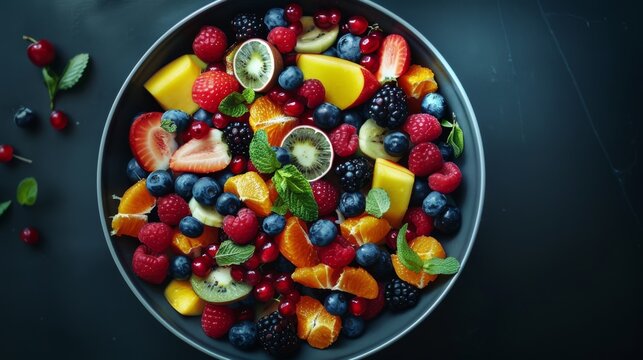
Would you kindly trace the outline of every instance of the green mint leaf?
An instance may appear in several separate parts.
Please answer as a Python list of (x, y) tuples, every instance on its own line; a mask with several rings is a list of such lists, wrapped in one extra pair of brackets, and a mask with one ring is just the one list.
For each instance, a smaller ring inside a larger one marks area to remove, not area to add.
[(56, 73), (52, 71), (49, 67), (44, 67), (42, 70), (43, 79), (47, 88), (50, 101), (50, 107), (53, 111), (54, 105), (54, 101), (56, 93), (58, 89), (59, 79)]
[(82, 76), (88, 64), (89, 60), (89, 55), (85, 53), (81, 53), (71, 58), (64, 70), (60, 79), (58, 86), (58, 88), (62, 90), (66, 90), (71, 88), (78, 83)]
[(220, 247), (215, 256), (216, 263), (220, 266), (238, 265), (248, 260), (253, 254), (255, 249), (254, 245), (239, 245), (229, 240), (227, 240), (221, 243)]
[(453, 126), (452, 122), (451, 122), (448, 120), (442, 120), (441, 122), (441, 126), (447, 128), (452, 128)]
[(247, 104), (251, 104), (255, 99), (256, 93), (255, 95), (255, 91), (251, 88), (247, 88), (243, 90), (242, 95), (244, 99)]
[(431, 258), (426, 260), (423, 265), (423, 269), (427, 274), (437, 275), (441, 274), (450, 275), (457, 273), (459, 271), (460, 265), (457, 259), (453, 257), (449, 257), (444, 259), (438, 258)]
[(284, 215), (288, 212), (288, 206), (284, 200), (279, 196), (274, 203), (272, 207), (272, 212), (276, 213), (283, 216)]
[(397, 238), (397, 252), (398, 258), (402, 264), (410, 270), (414, 272), (420, 272), (423, 268), (423, 262), (417, 253), (410, 248), (406, 240), (406, 231), (408, 227), (408, 224), (404, 224), (400, 229)]
[(372, 188), (369, 192), (366, 198), (366, 212), (378, 218), (380, 218), (389, 210), (390, 206), (390, 199), (388, 193), (384, 189), (378, 188)]
[(284, 193), (288, 190), (286, 181), (279, 172), (275, 172), (272, 179), (275, 187), (278, 193)]
[(285, 180), (288, 188), (295, 193), (313, 192), (308, 181), (294, 165), (289, 164), (278, 170), (278, 171)]
[(4, 214), (5, 211), (9, 208), (11, 204), (11, 200), (10, 200), (0, 203), (0, 216)]
[(297, 169), (293, 165), (289, 165), (277, 171), (273, 177), (273, 183), (280, 197), (290, 209), (291, 213), (305, 221), (315, 221), (318, 217), (318, 207), (316, 203), (309, 183)]
[(168, 133), (172, 133), (176, 132), (177, 128), (176, 124), (172, 121), (171, 120), (163, 119), (161, 122), (161, 128), (168, 132)]
[(35, 204), (37, 198), (38, 190), (38, 184), (34, 177), (29, 177), (24, 179), (18, 184), (17, 191), (17, 199), (18, 203), (22, 205), (26, 205), (30, 206)]
[(462, 130), (457, 122), (456, 121), (454, 127), (452, 131), (454, 134), (452, 138), (452, 145), (454, 148), (454, 156), (457, 158), (461, 156), (464, 150), (464, 135)]
[(233, 117), (239, 117), (245, 114), (248, 110), (247, 106), (244, 104), (245, 100), (244, 96), (237, 92), (233, 92), (221, 101), (219, 105), (218, 109), (222, 114)]
[(277, 159), (275, 153), (272, 149), (268, 141), (267, 135), (264, 130), (259, 130), (254, 135), (249, 147), (249, 154), (252, 162), (259, 172), (269, 174), (274, 172), (282, 166)]
[(296, 216), (305, 221), (313, 221), (317, 220), (319, 216), (318, 211), (318, 207), (312, 192), (298, 193), (288, 190), (286, 193), (284, 198), (292, 214)]

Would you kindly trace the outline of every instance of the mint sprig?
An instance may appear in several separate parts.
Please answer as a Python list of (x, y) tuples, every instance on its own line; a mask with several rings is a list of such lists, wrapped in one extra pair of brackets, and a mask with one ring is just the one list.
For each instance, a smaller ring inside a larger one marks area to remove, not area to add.
[(288, 206), (282, 197), (278, 196), (274, 203), (272, 207), (272, 212), (284, 216), (288, 211)]
[(2, 216), (6, 210), (10, 207), (11, 203), (11, 200), (10, 200), (0, 203), (0, 216)]
[(390, 199), (388, 193), (384, 189), (378, 188), (372, 188), (368, 193), (366, 200), (366, 212), (378, 218), (380, 218), (389, 210), (390, 206)]
[(34, 205), (37, 199), (38, 191), (38, 185), (36, 179), (32, 177), (29, 177), (22, 180), (18, 185), (16, 193), (17, 200), (19, 204), (24, 205), (30, 206)]
[(222, 114), (233, 117), (239, 117), (244, 115), (249, 111), (247, 106), (253, 102), (255, 98), (255, 94), (254, 90), (250, 88), (245, 88), (242, 93), (237, 92), (233, 92), (223, 99), (219, 105), (218, 109)]
[(427, 260), (423, 265), (423, 269), (426, 273), (436, 275), (440, 274), (444, 274), (449, 275), (457, 273), (460, 267), (458, 260), (453, 257), (449, 257), (444, 259), (440, 258), (432, 258)]
[(230, 240), (226, 240), (221, 243), (220, 247), (215, 256), (215, 259), (218, 265), (221, 266), (238, 265), (243, 263), (249, 259), (253, 254), (255, 250), (254, 245), (239, 245), (235, 243)]
[(464, 150), (464, 135), (462, 130), (456, 120), (455, 114), (453, 114), (453, 120), (442, 120), (441, 123), (442, 127), (449, 128), (451, 129), (446, 141), (453, 148), (454, 152), (454, 156), (457, 158), (461, 156)]
[(166, 119), (162, 119), (161, 122), (161, 128), (168, 132), (169, 133), (175, 133), (177, 129), (177, 125), (171, 120)]
[(290, 164), (276, 171), (272, 179), (280, 199), (286, 204), (291, 213), (305, 221), (315, 221), (318, 217), (318, 207), (313, 195), (312, 190), (308, 181), (297, 168)]
[(264, 130), (258, 130), (254, 135), (249, 147), (249, 152), (250, 158), (254, 166), (262, 173), (269, 174), (274, 172), (282, 166), (277, 159), (275, 153), (272, 149), (268, 141), (267, 135)]
[(397, 252), (398, 258), (402, 264), (410, 270), (417, 273), (423, 271), (428, 274), (435, 275), (444, 274), (449, 275), (457, 273), (459, 271), (460, 265), (457, 259), (453, 257), (449, 257), (444, 259), (435, 257), (423, 261), (416, 252), (411, 249), (408, 244), (405, 236), (408, 224), (404, 224), (400, 230), (397, 237)]

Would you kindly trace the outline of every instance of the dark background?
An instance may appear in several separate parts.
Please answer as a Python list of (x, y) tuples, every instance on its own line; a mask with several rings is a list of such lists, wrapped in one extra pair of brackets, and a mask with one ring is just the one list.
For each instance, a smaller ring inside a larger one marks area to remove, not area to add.
[[(410, 22), (433, 43), (458, 75), (476, 111), (486, 151), (487, 195), (479, 234), (467, 267), (443, 303), (418, 328), (372, 358), (385, 359), (403, 355), (416, 358), (563, 357), (619, 357), (643, 355), (643, 248), (643, 185), (641, 99), (641, 24), (635, 2), (615, 1), (419, 1), (381, 0), (376, 1)], [(34, 159), (34, 164), (0, 164), (0, 202), (11, 198), (15, 203), (0, 219), (0, 267), (4, 279), (0, 296), (1, 358), (60, 356), (101, 358), (206, 358), (167, 331), (143, 308), (122, 279), (108, 251), (99, 223), (96, 195), (96, 163), (99, 141), (107, 114), (120, 87), (137, 60), (164, 31), (208, 1), (136, 1), (26, 0), (0, 2), (1, 81), (3, 89), (0, 99), (0, 143), (13, 144), (18, 154)], [(73, 126), (65, 133), (57, 133), (48, 124), (47, 96), (38, 71), (27, 60), (21, 34), (50, 39), (56, 46), (60, 58), (66, 59), (81, 51), (93, 56), (88, 75), (76, 89), (59, 95), (58, 107), (71, 115)], [(39, 180), (40, 194), (35, 207), (20, 207), (15, 201), (15, 188), (20, 179), (33, 175)], [(40, 127), (31, 132), (13, 126), (12, 115), (19, 105), (28, 105), (40, 115)], [(41, 246), (31, 248), (20, 241), (17, 233), (28, 224), (39, 228), (44, 237)]]

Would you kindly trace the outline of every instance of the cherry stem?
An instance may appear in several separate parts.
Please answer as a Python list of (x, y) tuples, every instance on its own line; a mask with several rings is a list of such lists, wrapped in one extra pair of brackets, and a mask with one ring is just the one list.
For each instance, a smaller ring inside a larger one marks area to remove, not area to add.
[(29, 159), (21, 156), (17, 155), (14, 154), (13, 156), (14, 158), (27, 163), (30, 164), (32, 163), (32, 160)]
[(27, 41), (31, 43), (37, 43), (37, 40), (36, 40), (32, 37), (25, 35), (24, 36), (23, 34), (22, 39)]

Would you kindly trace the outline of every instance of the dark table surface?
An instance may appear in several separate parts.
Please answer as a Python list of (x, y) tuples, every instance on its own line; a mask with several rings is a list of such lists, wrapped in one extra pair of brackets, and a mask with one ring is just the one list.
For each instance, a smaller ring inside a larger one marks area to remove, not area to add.
[[(543, 1), (420, 1), (378, 0), (383, 5), (415, 25), (439, 50), (459, 77), (476, 111), (486, 150), (487, 194), (479, 235), (466, 268), (444, 302), (418, 328), (372, 358), (386, 359), (403, 354), (421, 358), (558, 357), (602, 357), (642, 355), (643, 321), (643, 211), (642, 120), (637, 108), (643, 93), (640, 60), (643, 31), (635, 2)], [(208, 1), (142, 1), (25, 0), (0, 2), (1, 81), (4, 86), (0, 100), (0, 143), (13, 143), (18, 154), (34, 159), (33, 165), (0, 165), (0, 201), (14, 199), (11, 209), (0, 218), (0, 264), (4, 280), (0, 300), (1, 337), (0, 358), (31, 358), (67, 355), (71, 358), (206, 358), (162, 327), (141, 305), (120, 276), (107, 249), (100, 226), (96, 198), (96, 162), (100, 136), (113, 99), (136, 61), (165, 30)], [(93, 57), (87, 77), (78, 88), (59, 96), (58, 107), (69, 113), (73, 124), (67, 133), (57, 133), (48, 124), (47, 96), (38, 72), (27, 60), (21, 34), (50, 38), (63, 58), (86, 50)], [(21, 207), (15, 203), (15, 188), (20, 179), (33, 175), (40, 181), (40, 194), (35, 207)], [(12, 124), (12, 114), (19, 105), (28, 105), (40, 115), (41, 126), (34, 131), (23, 131)], [(19, 230), (28, 224), (38, 227), (43, 235), (42, 246), (31, 248), (18, 239)]]

